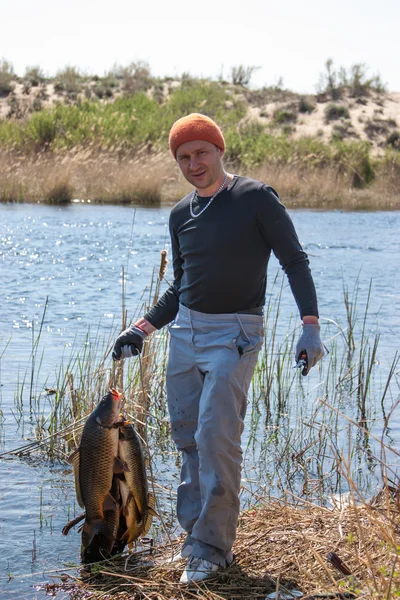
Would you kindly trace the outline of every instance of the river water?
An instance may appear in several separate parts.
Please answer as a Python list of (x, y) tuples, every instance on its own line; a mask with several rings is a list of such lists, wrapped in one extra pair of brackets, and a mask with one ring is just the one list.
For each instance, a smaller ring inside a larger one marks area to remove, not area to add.
[[(56, 373), (71, 348), (83, 345), (92, 330), (112, 339), (119, 328), (121, 300), (121, 271), (125, 268), (128, 309), (130, 316), (140, 304), (154, 269), (159, 266), (161, 248), (169, 250), (168, 223), (169, 207), (154, 209), (74, 204), (61, 208), (43, 205), (0, 205), (0, 279), (2, 286), (0, 317), (0, 397), (2, 416), (0, 431), (0, 454), (29, 442), (33, 435), (27, 400), (29, 389), (21, 389), (22, 380), (29, 381), (33, 342), (43, 321), (35, 389), (55, 385)], [(319, 299), (323, 338), (327, 341), (330, 319), (345, 326), (346, 316), (343, 300), (343, 285), (357, 292), (357, 305), (362, 315), (367, 303), (370, 288), (367, 327), (368, 335), (380, 334), (378, 358), (383, 380), (399, 344), (400, 316), (399, 258), (400, 254), (400, 213), (386, 212), (363, 213), (308, 211), (290, 211), (300, 239), (309, 256)], [(79, 535), (72, 533), (67, 537), (60, 535), (61, 528), (70, 517), (74, 501), (73, 478), (68, 464), (6, 457), (0, 459), (0, 598), (45, 598), (45, 593), (34, 586), (51, 579), (51, 572), (79, 561)], [(286, 284), (283, 289), (281, 307), (283, 321), (297, 318), (293, 299)], [(398, 448), (399, 416), (396, 412), (391, 418), (390, 441)], [(273, 279), (280, 267), (273, 256), (269, 268), (269, 279)], [(385, 398), (387, 414), (396, 399), (393, 393)], [(159, 470), (170, 484), (173, 468)], [(21, 411), (16, 410), (15, 395), (25, 399)], [(268, 287), (269, 297), (277, 292)], [(393, 469), (397, 469), (396, 461), (392, 460)]]

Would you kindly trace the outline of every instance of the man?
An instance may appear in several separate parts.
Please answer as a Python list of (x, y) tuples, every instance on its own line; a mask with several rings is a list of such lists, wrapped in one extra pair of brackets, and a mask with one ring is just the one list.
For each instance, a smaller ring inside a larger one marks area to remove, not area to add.
[(172, 247), (174, 278), (173, 284), (150, 311), (121, 334), (115, 342), (113, 356), (115, 360), (138, 354), (147, 335), (170, 322), (170, 348), (166, 384), (172, 436), (182, 455), (181, 483), (178, 488), (177, 517), (187, 536), (179, 556), (189, 558), (180, 582), (198, 581), (229, 565), (233, 559), (232, 551), (240, 505), (239, 499), (242, 453), (240, 444), (247, 403), (246, 397), (264, 337), (263, 324), (267, 264), (272, 250), (286, 273), (303, 322), (303, 330), (296, 349), (296, 360), (305, 351), (307, 359), (305, 374), (324, 354), (319, 332), (317, 299), (307, 257), (300, 245), (293, 225), (276, 192), (262, 182), (226, 173), (222, 163), (225, 147), (223, 135), (216, 122), (196, 112), (180, 119), (171, 128), (169, 139), (170, 148), (184, 177), (196, 188), (172, 209), (169, 222)]

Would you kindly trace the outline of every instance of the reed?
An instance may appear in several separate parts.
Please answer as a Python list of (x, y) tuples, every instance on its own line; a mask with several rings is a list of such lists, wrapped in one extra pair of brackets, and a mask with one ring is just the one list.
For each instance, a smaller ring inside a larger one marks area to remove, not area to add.
[[(360, 307), (356, 280), (353, 291), (343, 286), (344, 324), (322, 319), (324, 337), (330, 353), (317, 366), (314, 378), (304, 378), (294, 369), (293, 348), (297, 337), (296, 324), (282, 314), (283, 276), (278, 274), (271, 284), (265, 315), (265, 344), (252, 382), (248, 429), (245, 433), (242, 502), (243, 509), (236, 547), (238, 562), (227, 579), (219, 578), (200, 588), (204, 597), (250, 597), (282, 587), (300, 586), (307, 593), (361, 590), (376, 599), (392, 598), (400, 589), (396, 566), (398, 558), (398, 480), (394, 464), (399, 454), (386, 439), (397, 406), (399, 354), (388, 362), (380, 353), (379, 334), (369, 338), (371, 284), (364, 307)], [(104, 340), (96, 331), (90, 332), (81, 349), (72, 348), (44, 395), (40, 390), (42, 360), (40, 335), (33, 336), (31, 373), (18, 387), (18, 411), (22, 416), (28, 406), (36, 422), (37, 441), (15, 450), (17, 455), (64, 459), (77, 444), (86, 417), (115, 377), (110, 352), (119, 327), (113, 326)], [(165, 379), (168, 333), (161, 330), (148, 339), (141, 360), (127, 361), (118, 383), (125, 393), (125, 409), (143, 435), (155, 485), (157, 469), (155, 458), (178, 464), (179, 458), (170, 440), (165, 398)], [(98, 566), (104, 598), (112, 588), (121, 593), (126, 591), (138, 598), (153, 597), (167, 598), (176, 582), (176, 571), (160, 566), (141, 568), (125, 555), (123, 562), (117, 561)], [(171, 542), (164, 547), (166, 536), (173, 536), (176, 529), (171, 487), (165, 486), (157, 492), (164, 524), (152, 526), (152, 534), (160, 547), (155, 556), (171, 553)], [(165, 253), (160, 256), (160, 265), (132, 315), (138, 316), (159, 298), (165, 277)], [(353, 579), (338, 574), (327, 558), (334, 551), (350, 568)], [(122, 275), (122, 326), (130, 320), (126, 306), (124, 288), (128, 264)], [(97, 592), (100, 582), (93, 577), (73, 593)], [(260, 559), (259, 570), (248, 562), (257, 550)], [(375, 480), (380, 482), (382, 493), (376, 495)], [(365, 498), (372, 493), (376, 497), (372, 501)], [(377, 432), (383, 422), (382, 433)]]

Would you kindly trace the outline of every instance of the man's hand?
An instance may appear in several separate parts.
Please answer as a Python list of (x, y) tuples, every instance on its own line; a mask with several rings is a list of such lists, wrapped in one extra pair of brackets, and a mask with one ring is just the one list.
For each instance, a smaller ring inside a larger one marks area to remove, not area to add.
[(132, 325), (121, 333), (118, 337), (114, 345), (112, 356), (114, 360), (135, 356), (141, 353), (143, 345), (143, 340), (147, 337), (147, 333), (134, 325)]
[(302, 372), (303, 375), (307, 375), (310, 369), (315, 366), (318, 361), (324, 356), (324, 348), (320, 336), (320, 324), (303, 323), (303, 332), (296, 346), (296, 350), (295, 359), (297, 363), (300, 360), (304, 352), (306, 353), (307, 365)]

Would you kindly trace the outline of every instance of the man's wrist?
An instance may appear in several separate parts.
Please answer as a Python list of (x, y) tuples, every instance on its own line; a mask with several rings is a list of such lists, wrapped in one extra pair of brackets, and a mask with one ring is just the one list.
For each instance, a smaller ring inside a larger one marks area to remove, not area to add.
[(307, 316), (303, 316), (302, 319), (303, 324), (313, 324), (317, 325), (319, 324), (319, 320), (317, 316), (311, 315), (305, 315)]
[(147, 335), (148, 335), (157, 329), (148, 321), (144, 318), (143, 317), (134, 323), (135, 328), (136, 327), (142, 331)]

